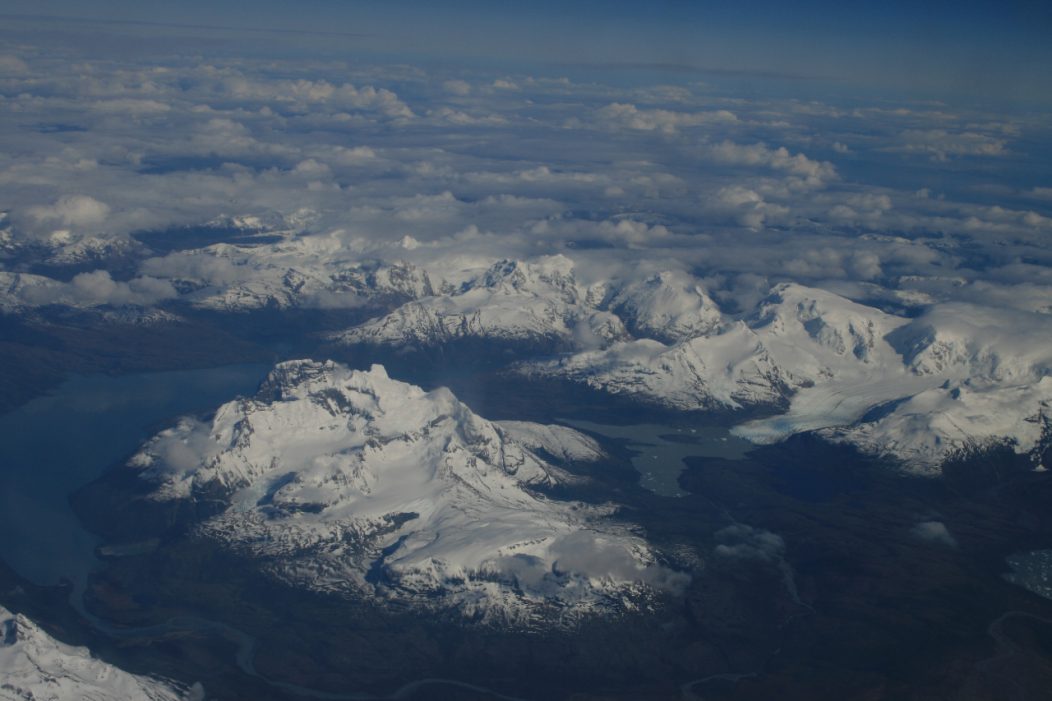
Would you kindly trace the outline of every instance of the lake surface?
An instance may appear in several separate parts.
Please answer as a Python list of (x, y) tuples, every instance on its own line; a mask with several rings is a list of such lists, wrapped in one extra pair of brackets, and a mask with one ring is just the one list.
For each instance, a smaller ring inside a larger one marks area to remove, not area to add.
[(97, 562), (94, 553), (99, 539), (84, 530), (70, 508), (68, 498), (72, 492), (101, 475), (108, 468), (129, 456), (143, 441), (180, 414), (206, 412), (240, 394), (253, 393), (270, 365), (247, 364), (200, 370), (143, 373), (115, 376), (85, 376), (72, 378), (53, 391), (0, 416), (0, 546), (0, 557), (22, 576), (38, 584), (51, 585), (66, 577), (79, 588)]
[(680, 497), (689, 494), (679, 486), (678, 478), (686, 466), (683, 460), (687, 457), (711, 457), (735, 460), (744, 458), (747, 451), (755, 447), (752, 443), (730, 433), (729, 429), (717, 426), (673, 427), (656, 424), (609, 425), (576, 420), (557, 419), (563, 424), (610, 438), (623, 440), (628, 448), (638, 453), (632, 460), (632, 464), (640, 474), (640, 485), (656, 494), (669, 497)]

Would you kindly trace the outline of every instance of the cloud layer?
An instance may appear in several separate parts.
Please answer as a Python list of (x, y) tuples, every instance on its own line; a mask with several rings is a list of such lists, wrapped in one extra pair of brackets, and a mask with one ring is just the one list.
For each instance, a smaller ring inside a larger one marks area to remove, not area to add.
[[(44, 39), (5, 53), (0, 84), (0, 201), (7, 214), (0, 221), (6, 270), (27, 270), (25, 260), (93, 260), (105, 271), (110, 255), (129, 255), (129, 235), (249, 217), (286, 236), (327, 241), (347, 256), (407, 260), (450, 280), (501, 259), (568, 254), (584, 277), (685, 270), (700, 276), (726, 310), (745, 309), (771, 284), (788, 279), (825, 287), (869, 303), (910, 308), (956, 299), (1049, 313), (1052, 213), (1048, 120), (1039, 114), (1000, 114), (942, 104), (831, 98), (816, 100), (724, 92), (682, 76), (678, 84), (619, 86), (552, 76), (344, 62), (312, 58), (186, 57), (158, 54), (152, 63), (55, 52)], [(89, 300), (161, 302), (174, 294), (158, 282), (120, 283), (86, 277), (69, 291)], [(178, 278), (191, 259), (166, 262), (155, 255), (134, 278)], [(193, 259), (211, 281), (242, 275), (206, 251)]]

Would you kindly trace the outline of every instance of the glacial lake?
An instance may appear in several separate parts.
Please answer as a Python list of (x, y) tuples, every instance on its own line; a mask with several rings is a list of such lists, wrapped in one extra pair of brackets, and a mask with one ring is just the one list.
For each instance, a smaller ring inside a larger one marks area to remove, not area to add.
[(689, 494), (679, 486), (678, 478), (686, 466), (684, 457), (708, 457), (735, 460), (744, 458), (747, 451), (755, 447), (751, 442), (731, 434), (728, 428), (718, 426), (674, 427), (656, 424), (610, 425), (559, 418), (560, 423), (609, 438), (623, 441), (627, 448), (639, 454), (632, 458), (632, 464), (640, 474), (640, 485), (659, 496), (680, 497)]
[(97, 562), (94, 553), (99, 539), (84, 530), (68, 504), (70, 494), (128, 456), (148, 437), (182, 414), (206, 412), (240, 394), (253, 394), (270, 365), (246, 364), (199, 370), (141, 373), (116, 376), (93, 375), (73, 377), (54, 390), (0, 416), (0, 554), (0, 558), (22, 576), (40, 585), (52, 585), (65, 577), (79, 589)]

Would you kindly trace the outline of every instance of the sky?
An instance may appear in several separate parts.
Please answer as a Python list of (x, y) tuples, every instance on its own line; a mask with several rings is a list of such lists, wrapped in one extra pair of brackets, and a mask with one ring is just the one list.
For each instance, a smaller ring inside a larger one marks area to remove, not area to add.
[(761, 0), (734, 3), (674, 0), (651, 2), (606, 1), (524, 2), (461, 0), (440, 3), (408, 0), (375, 3), (346, 0), (307, 0), (295, 3), (260, 0), (249, 2), (192, 0), (180, 3), (120, 0), (87, 3), (64, 0), (8, 0), (5, 13), (124, 22), (146, 22), (308, 33), (297, 40), (318, 50), (379, 52), (388, 56), (439, 61), (528, 62), (606, 67), (653, 63), (671, 70), (787, 76), (825, 80), (851, 88), (1021, 103), (1048, 100), (1052, 90), (1052, 5), (1039, 2), (839, 2), (816, 0), (789, 3)]

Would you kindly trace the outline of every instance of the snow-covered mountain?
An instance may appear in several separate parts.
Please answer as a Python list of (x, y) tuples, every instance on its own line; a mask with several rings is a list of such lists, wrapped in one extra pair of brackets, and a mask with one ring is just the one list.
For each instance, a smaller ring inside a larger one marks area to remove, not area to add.
[(93, 657), (87, 648), (67, 645), (50, 636), (28, 618), (0, 607), (0, 699), (7, 701), (187, 701), (192, 698), (201, 698), (200, 694), (165, 681), (131, 674)]
[(1052, 328), (1045, 315), (959, 304), (946, 304), (935, 307), (887, 336), (902, 354), (902, 361), (914, 376), (930, 380), (928, 388), (879, 409), (858, 424), (828, 429), (822, 434), (833, 440), (850, 442), (871, 453), (892, 455), (918, 471), (931, 471), (944, 457), (963, 451), (972, 451), (1007, 441), (1018, 453), (1029, 453), (1038, 467), (1052, 437)]
[(125, 237), (103, 236), (85, 236), (75, 237), (54, 235), (47, 241), (50, 251), (44, 262), (49, 265), (60, 266), (94, 264), (103, 264), (109, 261), (132, 258), (142, 252), (143, 247), (135, 240)]
[(215, 244), (204, 248), (175, 252), (145, 261), (141, 268), (144, 273), (172, 281), (183, 293), (183, 298), (198, 308), (229, 312), (247, 312), (261, 309), (316, 308), (352, 308), (370, 304), (391, 305), (434, 294), (431, 282), (425, 270), (405, 263), (370, 260), (344, 249), (339, 241), (319, 236), (304, 236), (270, 244), (246, 246), (227, 244)]
[(718, 307), (694, 277), (682, 272), (667, 271), (615, 288), (612, 295), (602, 303), (604, 307), (618, 316), (624, 323), (632, 335), (638, 338), (650, 338), (666, 343), (672, 343), (712, 334), (722, 325), (723, 319)]
[(552, 256), (530, 263), (508, 260), (500, 261), (448, 293), (429, 297), (408, 303), (390, 313), (337, 335), (337, 341), (348, 344), (367, 344), (416, 349), (436, 347), (458, 340), (471, 338), (531, 345), (535, 347), (573, 348), (575, 338), (597, 339), (600, 343), (627, 336), (617, 316), (586, 306), (583, 292), (574, 279), (572, 261), (563, 256)]
[(649, 338), (618, 343), (601, 350), (587, 351), (550, 360), (531, 362), (517, 366), (517, 371), (532, 377), (559, 378), (637, 401), (643, 404), (683, 411), (731, 410), (749, 406), (780, 406), (798, 383), (794, 377), (777, 367), (755, 333), (739, 322), (719, 336), (695, 338), (669, 347)]
[[(595, 349), (633, 338), (649, 338), (670, 343), (715, 333), (725, 325), (721, 313), (697, 279), (683, 271), (668, 271), (640, 277), (604, 279), (587, 285), (577, 279), (574, 262), (561, 254), (526, 261), (504, 260), (467, 271), (446, 269), (449, 261), (437, 261), (427, 269), (405, 262), (370, 259), (346, 247), (342, 238), (319, 235), (288, 236), (275, 243), (236, 244), (219, 243), (195, 249), (178, 250), (142, 261), (136, 278), (116, 283), (102, 270), (71, 284), (39, 275), (0, 272), (0, 310), (12, 314), (47, 305), (83, 309), (106, 305), (132, 304), (147, 307), (178, 300), (199, 309), (230, 313), (245, 313), (270, 309), (390, 309), (394, 310), (334, 335), (336, 342), (349, 345), (363, 344), (398, 349), (432, 349), (467, 340), (487, 341), (534, 352)], [(224, 224), (229, 228), (246, 228), (244, 221)]]
[(68, 283), (41, 275), (0, 271), (0, 314), (26, 315), (42, 308), (52, 307), (59, 311), (89, 312), (105, 323), (152, 325), (179, 321), (180, 317), (172, 313), (150, 306), (176, 293), (166, 282), (151, 278), (139, 277), (126, 282), (116, 282), (104, 271), (87, 272), (76, 276)]
[(1052, 373), (1052, 326), (1047, 315), (958, 303), (946, 303), (930, 308), (927, 312), (890, 335), (888, 339), (902, 356), (905, 363), (916, 373), (963, 380), (1000, 384), (1035, 381)]
[(129, 463), (154, 485), (153, 499), (164, 501), (222, 494), (230, 506), (198, 527), (198, 532), (259, 561), (261, 569), (294, 586), (455, 612), (470, 619), (518, 623), (558, 610), (563, 618), (635, 606), (653, 592), (674, 584), (677, 576), (658, 564), (655, 554), (640, 536), (610, 518), (615, 507), (560, 501), (543, 496), (536, 488), (573, 479), (548, 460), (587, 461), (602, 455), (594, 441), (570, 429), (517, 422), (499, 423), (480, 418), (444, 388), (429, 392), (389, 378), (381, 366), (359, 372), (331, 362), (293, 361), (276, 365), (256, 396), (224, 404), (207, 423), (188, 418), (151, 439)]
[(1007, 440), (1020, 453), (1034, 451), (1041, 443), (1044, 418), (1049, 415), (1049, 377), (1052, 373), (1052, 327), (1043, 316), (956, 304), (940, 305), (914, 320), (897, 317), (822, 290), (788, 283), (777, 285), (744, 321), (726, 324), (716, 333), (668, 345), (647, 339), (616, 343), (607, 348), (521, 364), (517, 371), (532, 376), (559, 378), (656, 406), (680, 410), (735, 410), (751, 407), (767, 408), (776, 415), (741, 424), (735, 432), (758, 443), (775, 442), (797, 432), (817, 430), (832, 440), (845, 441), (871, 453), (895, 457), (912, 470), (937, 473), (941, 461), (958, 452)]
[(0, 312), (7, 314), (17, 314), (39, 305), (46, 300), (57, 299), (62, 295), (63, 285), (60, 281), (44, 276), (25, 273), (14, 273), (0, 270)]
[(103, 267), (110, 264), (134, 259), (146, 252), (145, 248), (134, 239), (122, 236), (79, 235), (67, 230), (59, 230), (49, 236), (27, 239), (16, 235), (8, 228), (0, 228), (0, 257), (13, 257), (25, 260), (31, 260), (44, 267), (93, 266)]
[(893, 403), (884, 410), (876, 409), (872, 417), (849, 426), (824, 429), (820, 434), (830, 440), (849, 443), (871, 454), (891, 456), (903, 462), (908, 468), (921, 473), (937, 473), (942, 460), (959, 453), (967, 453), (1005, 443), (1018, 453), (1029, 454), (1035, 469), (1048, 468), (1041, 462), (1048, 459), (1052, 438), (1052, 376), (1046, 376), (1034, 383), (984, 387), (972, 382), (948, 383), (921, 392)]
[(718, 308), (694, 277), (682, 272), (665, 272), (638, 280), (606, 280), (586, 286), (577, 279), (573, 261), (561, 254), (526, 262), (505, 259), (441, 294), (413, 301), (385, 315), (338, 334), (336, 339), (345, 344), (366, 344), (417, 349), (438, 347), (461, 339), (478, 339), (515, 344), (547, 350), (593, 349), (635, 337), (674, 341), (712, 333), (724, 322)]
[[(775, 415), (741, 424), (735, 432), (756, 442), (771, 443), (802, 431), (822, 431), (829, 439), (851, 442), (869, 452), (892, 456), (918, 470), (931, 471), (949, 454), (1006, 439), (1025, 452), (1036, 446), (1033, 430), (1047, 400), (1042, 379), (1052, 374), (1052, 328), (1045, 315), (955, 302), (933, 303), (917, 318), (899, 317), (821, 289), (790, 283), (776, 284), (751, 312), (739, 318), (723, 315), (699, 279), (683, 271), (620, 273), (611, 277), (582, 275), (572, 259), (559, 255), (523, 260), (437, 259), (424, 266), (365, 259), (337, 235), (291, 235), (281, 241), (254, 245), (217, 244), (200, 249), (178, 251), (142, 262), (136, 278), (116, 281), (103, 271), (79, 274), (68, 283), (38, 275), (0, 271), (0, 312), (20, 315), (49, 305), (100, 314), (103, 320), (158, 324), (177, 319), (155, 307), (179, 299), (201, 309), (236, 313), (268, 309), (338, 309), (393, 310), (330, 336), (338, 343), (394, 350), (469, 349), (490, 352), (513, 350), (529, 359), (515, 367), (522, 375), (563, 380), (653, 406), (682, 411), (764, 411)], [(984, 412), (997, 410), (997, 420), (980, 420)], [(229, 226), (263, 226), (259, 223), (233, 222)]]
[(639, 340), (615, 344), (609, 348), (520, 366), (520, 371), (530, 375), (565, 378), (594, 388), (679, 410), (736, 410), (745, 407), (783, 407), (798, 391), (835, 380), (873, 373), (872, 368), (882, 368), (897, 355), (882, 337), (904, 321), (824, 291), (785, 283), (776, 287), (747, 320), (726, 324), (720, 333), (698, 337), (668, 346), (654, 340)]

